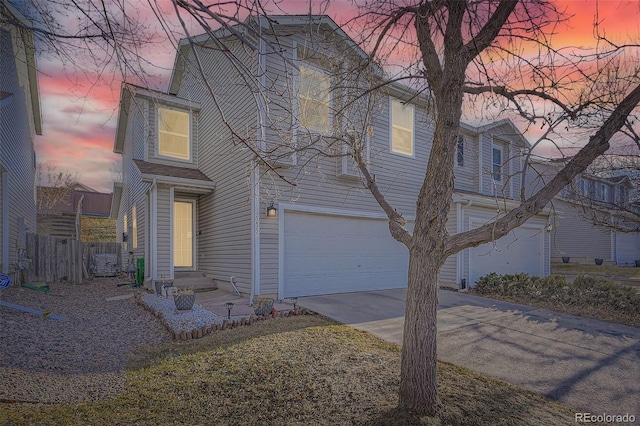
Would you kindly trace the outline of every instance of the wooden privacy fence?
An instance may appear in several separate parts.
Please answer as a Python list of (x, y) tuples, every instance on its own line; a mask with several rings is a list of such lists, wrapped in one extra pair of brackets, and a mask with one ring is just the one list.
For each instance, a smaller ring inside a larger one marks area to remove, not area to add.
[(76, 284), (82, 284), (84, 278), (88, 278), (94, 254), (116, 254), (121, 257), (121, 244), (113, 242), (106, 243), (102, 242), (85, 243), (74, 239), (26, 233), (26, 246), (27, 268), (24, 272), (25, 283), (34, 282), (44, 282), (48, 283), (64, 281)]

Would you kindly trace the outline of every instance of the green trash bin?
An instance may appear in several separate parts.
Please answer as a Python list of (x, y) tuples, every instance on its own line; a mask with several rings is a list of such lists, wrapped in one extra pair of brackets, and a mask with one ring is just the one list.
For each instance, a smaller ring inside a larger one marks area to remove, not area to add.
[(136, 286), (140, 288), (143, 284), (144, 278), (144, 258), (137, 258), (136, 261)]

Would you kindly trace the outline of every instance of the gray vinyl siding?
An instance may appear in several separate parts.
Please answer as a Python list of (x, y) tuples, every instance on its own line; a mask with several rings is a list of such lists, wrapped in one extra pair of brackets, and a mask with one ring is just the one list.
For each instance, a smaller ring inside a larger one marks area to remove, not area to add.
[(457, 158), (454, 158), (454, 187), (459, 190), (475, 192), (479, 192), (479, 139), (478, 135), (467, 134), (463, 132), (461, 134), (464, 138), (464, 163), (461, 167), (457, 163)]
[[(519, 136), (513, 133), (514, 131), (510, 126), (504, 125), (493, 128), (481, 133), (477, 136), (481, 155), (478, 159), (477, 179), (480, 181), (478, 186), (481, 194), (486, 195), (503, 197), (509, 199), (520, 199), (520, 189), (522, 180), (522, 176), (521, 172), (523, 163), (522, 154), (524, 147)], [(502, 161), (503, 165), (501, 171), (502, 179), (494, 184), (492, 175), (493, 157), (493, 146), (502, 148)], [(461, 183), (457, 188), (464, 189)]]
[(260, 270), (260, 292), (263, 294), (273, 294), (278, 293), (278, 223), (278, 219), (266, 217), (266, 209), (270, 202), (263, 201), (260, 206), (260, 253), (261, 259)]
[[(210, 194), (200, 196), (198, 206), (198, 261), (199, 270), (218, 280), (228, 282), (233, 275), (241, 292), (251, 293), (252, 282), (250, 173), (251, 169), (250, 155), (242, 141), (232, 135), (226, 123), (249, 144), (256, 144), (257, 110), (254, 95), (243, 78), (220, 51), (213, 49), (200, 49), (199, 56), (208, 82), (219, 103), (224, 106), (225, 124), (197, 70), (186, 70), (177, 96), (200, 102), (198, 138), (199, 144), (198, 167), (217, 184), (215, 190)], [(230, 41), (228, 45), (248, 68), (255, 67), (256, 59), (252, 52)]]
[[(3, 239), (8, 239), (8, 265), (0, 265), (0, 272), (4, 270), (11, 274), (14, 272), (18, 248), (18, 219), (23, 218), (28, 229), (32, 232), (36, 232), (35, 171), (35, 157), (33, 143), (35, 132), (34, 119), (31, 101), (31, 88), (29, 84), (25, 48), (18, 30), (5, 31), (0, 27), (0, 90), (13, 94), (10, 100), (5, 100), (6, 104), (0, 108), (0, 164), (7, 172), (6, 187), (1, 190), (6, 191), (5, 198), (8, 202), (7, 217), (2, 217), (2, 221), (8, 221), (8, 235), (1, 235)], [(0, 253), (4, 246), (0, 243)], [(0, 254), (0, 264), (3, 258)]]
[(555, 218), (553, 237), (551, 243), (551, 251), (553, 257), (558, 257), (567, 256), (577, 258), (585, 258), (590, 259), (601, 258), (605, 260), (613, 260), (614, 251), (612, 245), (612, 237), (610, 231), (594, 226), (592, 222), (582, 216), (578, 210), (567, 202), (556, 200), (554, 203), (557, 215)]
[[(452, 284), (459, 285), (457, 278), (458, 259), (457, 254), (448, 257), (440, 272), (440, 284)], [(452, 203), (447, 219), (447, 230), (450, 235), (456, 234), (458, 230), (457, 213), (457, 204)]]
[[(145, 138), (148, 132), (148, 123), (146, 118), (148, 113), (148, 103), (147, 99), (134, 98), (131, 105), (128, 118), (126, 139), (123, 148), (122, 159), (123, 169), (123, 185), (118, 216), (116, 223), (117, 232), (116, 237), (118, 242), (122, 242), (122, 233), (131, 231), (132, 225), (132, 207), (136, 205), (137, 215), (137, 224), (138, 244), (137, 248), (133, 250), (133, 238), (130, 234), (125, 248), (123, 244), (122, 260), (124, 264), (128, 259), (129, 251), (134, 251), (134, 259), (145, 258), (145, 278), (150, 277), (150, 259), (146, 258), (149, 252), (146, 246), (148, 228), (147, 223), (149, 214), (147, 210), (146, 193), (151, 185), (142, 181), (141, 175), (133, 160), (144, 158)], [(128, 229), (124, 229), (124, 214), (128, 219)]]
[(171, 278), (172, 227), (171, 223), (172, 219), (171, 215), (172, 207), (170, 193), (171, 191), (169, 186), (162, 185), (158, 185), (157, 190), (157, 230), (156, 239), (157, 261), (157, 271), (158, 277), (164, 276)]
[(525, 185), (526, 197), (528, 198), (534, 195), (544, 187), (557, 174), (557, 170), (552, 166), (548, 164), (533, 162), (528, 165), (526, 173)]
[[(335, 158), (317, 156), (312, 158), (311, 153), (300, 153), (298, 161), (299, 165), (278, 170), (285, 180), (268, 170), (264, 171), (262, 182), (262, 196), (266, 202), (283, 202), (303, 205), (375, 212), (381, 212), (380, 207), (367, 189), (357, 179), (346, 179), (336, 176), (336, 162)], [(389, 202), (400, 212), (408, 218), (415, 214), (415, 201), (424, 178), (433, 136), (433, 128), (423, 108), (416, 107), (415, 127), (415, 158), (397, 155), (390, 152), (389, 143), (389, 114), (387, 106), (376, 119), (371, 140), (370, 171), (375, 174), (378, 186)], [(301, 134), (298, 139), (303, 139)]]

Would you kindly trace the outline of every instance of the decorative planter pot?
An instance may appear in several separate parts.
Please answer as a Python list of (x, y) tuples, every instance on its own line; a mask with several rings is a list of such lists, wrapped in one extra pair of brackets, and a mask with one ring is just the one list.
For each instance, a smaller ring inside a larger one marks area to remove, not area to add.
[(174, 296), (174, 302), (177, 310), (191, 310), (195, 301), (195, 294), (178, 294)]
[(598, 265), (602, 265), (603, 263), (603, 259), (597, 258), (595, 260), (595, 264)]
[(638, 260), (635, 260), (635, 265), (636, 267), (640, 267), (640, 259), (636, 259)]
[(562, 257), (562, 262), (566, 264), (569, 263), (570, 259), (570, 257)]
[(263, 316), (268, 314), (272, 311), (274, 300), (270, 298), (259, 297), (254, 299), (253, 307), (254, 311), (257, 316)]

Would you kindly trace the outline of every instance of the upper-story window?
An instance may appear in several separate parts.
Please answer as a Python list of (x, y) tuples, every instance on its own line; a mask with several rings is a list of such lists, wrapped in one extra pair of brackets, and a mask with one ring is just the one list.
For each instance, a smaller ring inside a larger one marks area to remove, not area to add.
[(612, 189), (611, 187), (607, 185), (604, 190), (604, 201), (611, 203), (615, 201), (614, 200)]
[(300, 66), (299, 72), (300, 86), (298, 95), (299, 109), (299, 115), (298, 120), (300, 125), (310, 130), (315, 130), (324, 133), (328, 133), (330, 129), (330, 105), (331, 99), (330, 92), (331, 80), (330, 76), (319, 71), (305, 66)]
[(579, 184), (579, 191), (580, 191), (582, 195), (588, 195), (590, 191), (589, 190), (589, 183), (588, 181), (584, 179), (580, 179)]
[(615, 197), (615, 201), (618, 205), (622, 206), (626, 206), (628, 199), (628, 193), (625, 187), (621, 186), (617, 186), (615, 191), (616, 193)]
[(464, 138), (461, 134), (460, 136), (459, 134), (456, 147), (456, 164), (461, 167), (464, 166)]
[(158, 155), (185, 160), (191, 160), (190, 121), (190, 113), (161, 107), (158, 110)]
[(391, 152), (410, 156), (414, 156), (414, 105), (404, 104), (395, 100), (391, 100)]
[(502, 158), (503, 156), (503, 151), (501, 147), (494, 146), (492, 149), (492, 175), (494, 181), (501, 181), (502, 177), (501, 170), (503, 162)]
[(611, 194), (611, 190), (610, 190), (609, 186), (604, 183), (598, 183), (596, 189), (596, 200), (600, 201), (611, 202), (613, 201)]

